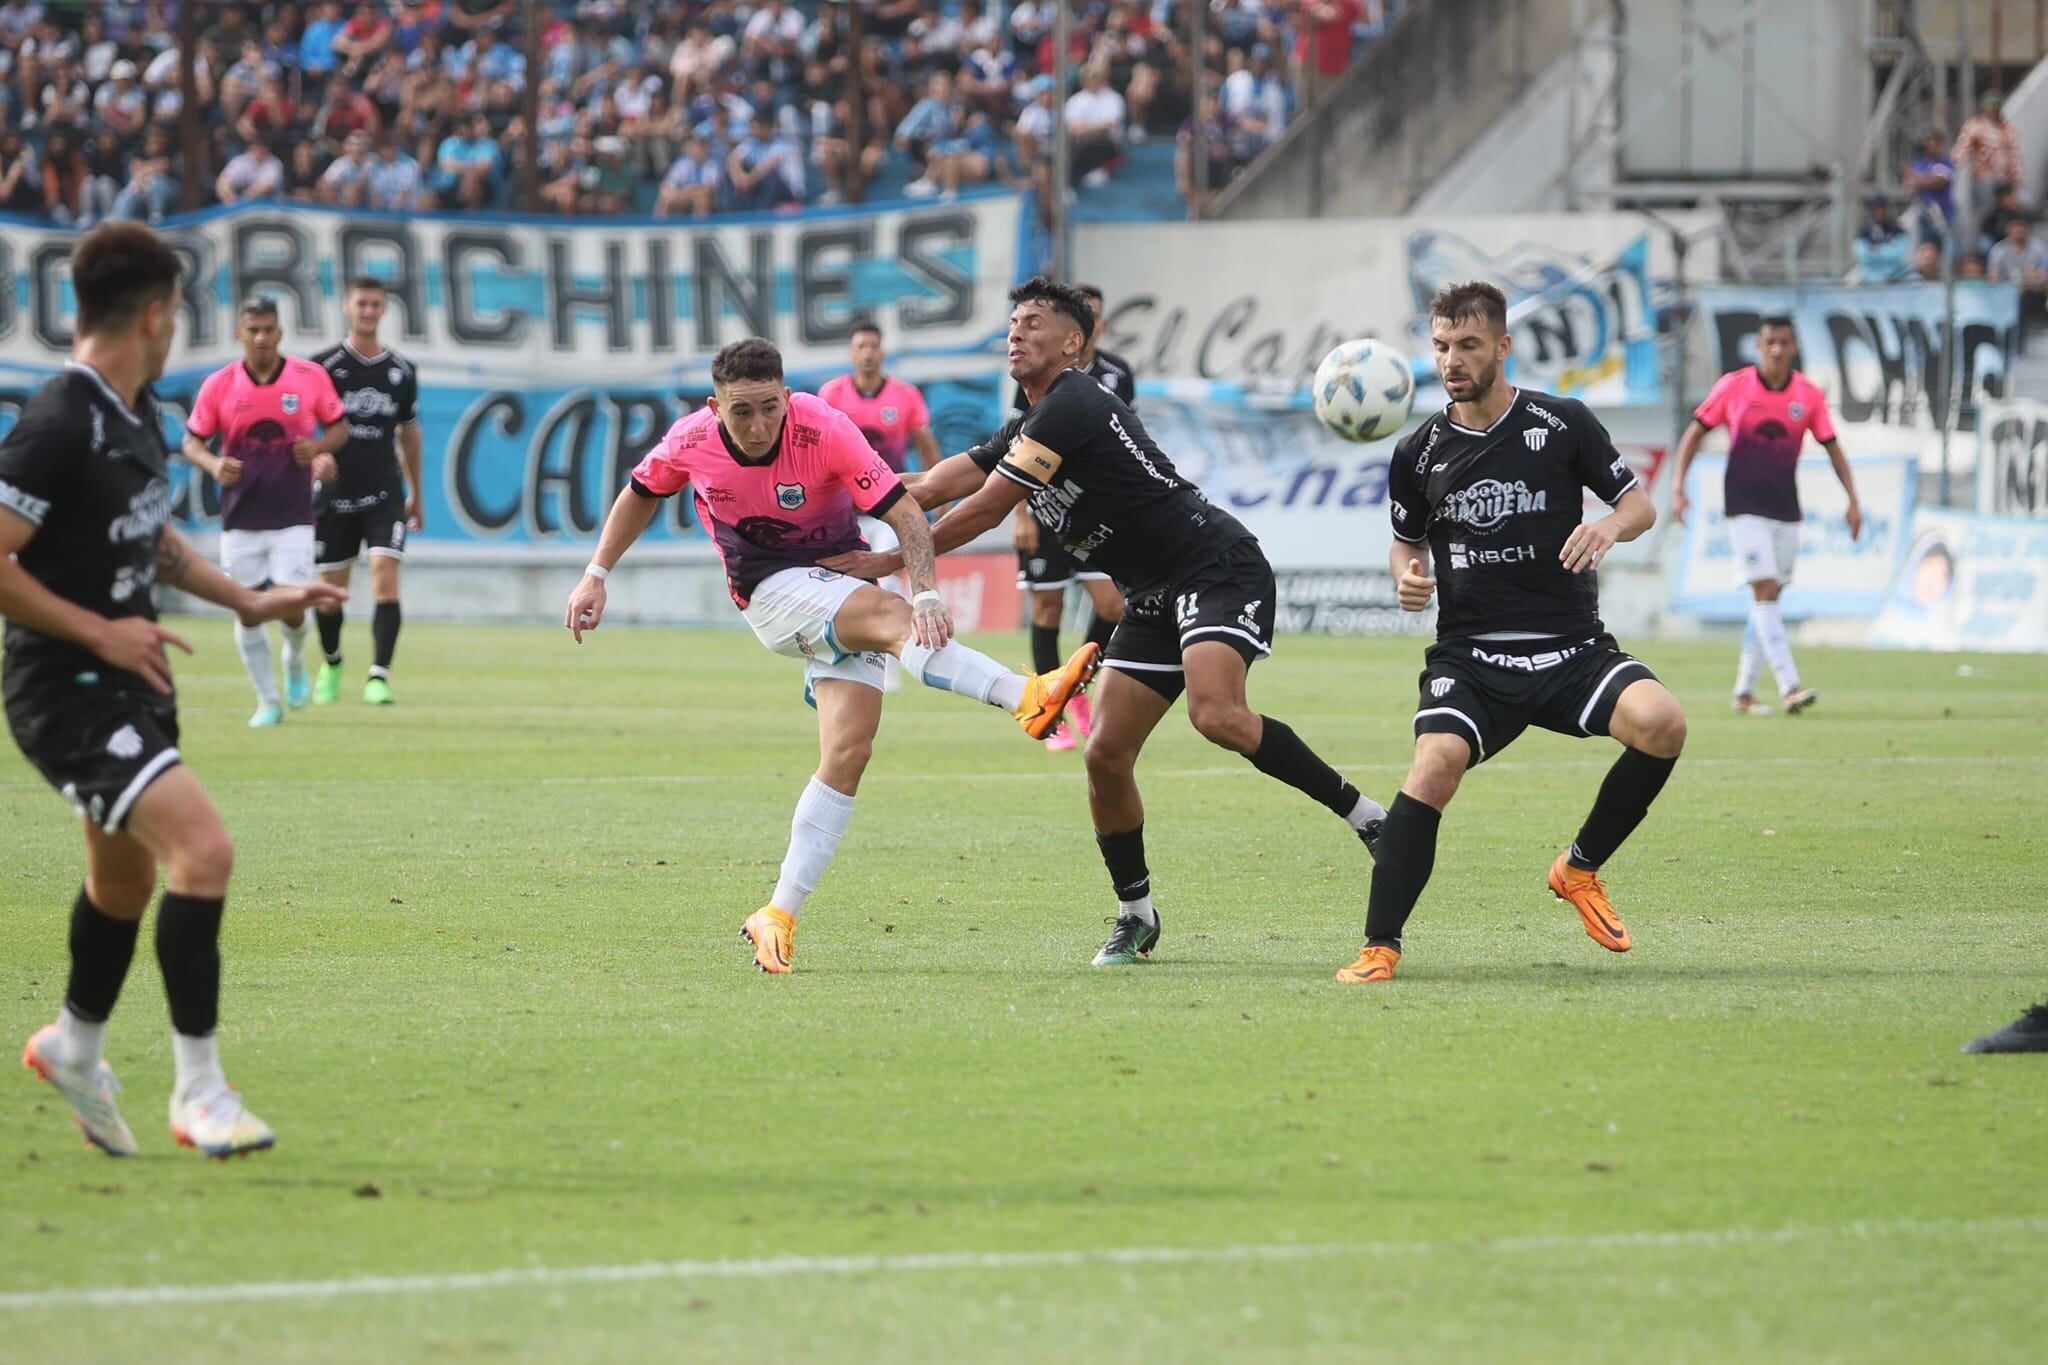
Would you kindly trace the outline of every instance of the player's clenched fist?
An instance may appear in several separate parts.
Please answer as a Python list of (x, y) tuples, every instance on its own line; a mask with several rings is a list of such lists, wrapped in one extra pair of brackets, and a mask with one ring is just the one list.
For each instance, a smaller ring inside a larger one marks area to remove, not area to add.
[(1424, 610), (1429, 604), (1435, 590), (1436, 580), (1422, 573), (1419, 562), (1411, 562), (1404, 569), (1397, 583), (1397, 595), (1400, 606), (1404, 611), (1417, 612)]
[(606, 591), (603, 581), (587, 573), (570, 595), (565, 614), (565, 627), (570, 630), (576, 642), (580, 644), (583, 632), (596, 629), (601, 622), (606, 602)]

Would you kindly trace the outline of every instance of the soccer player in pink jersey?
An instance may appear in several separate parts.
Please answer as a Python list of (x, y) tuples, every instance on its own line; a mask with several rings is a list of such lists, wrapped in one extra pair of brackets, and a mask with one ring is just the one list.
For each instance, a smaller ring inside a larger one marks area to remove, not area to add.
[[(1087, 643), (1057, 670), (1026, 678), (953, 639), (953, 624), (936, 586), (933, 545), (923, 511), (852, 421), (820, 399), (786, 388), (781, 355), (771, 343), (756, 337), (724, 347), (712, 364), (713, 395), (706, 407), (679, 420), (637, 466), (607, 517), (594, 558), (568, 599), (564, 623), (578, 642), (603, 622), (608, 574), (651, 521), (662, 499), (690, 488), (697, 518), (714, 539), (734, 602), (761, 642), (775, 653), (806, 660), (807, 695), (818, 712), (822, 760), (796, 805), (787, 853), (772, 898), (741, 925), (761, 970), (779, 975), (790, 970), (796, 921), (847, 829), (881, 714), (884, 661), (891, 655), (924, 684), (1010, 710), (1029, 737), (1040, 740), (1057, 722), (1068, 701), (1093, 676), (1100, 649)], [(911, 599), (818, 566), (825, 558), (864, 547), (856, 516), (864, 513), (884, 521), (898, 536)]]
[(1815, 703), (1818, 693), (1802, 684), (1781, 613), (1780, 596), (1793, 573), (1802, 519), (1795, 471), (1806, 434), (1822, 444), (1849, 499), (1845, 517), (1853, 539), (1860, 536), (1862, 516), (1850, 466), (1836, 435), (1821, 389), (1793, 367), (1798, 342), (1789, 316), (1762, 319), (1757, 337), (1758, 363), (1723, 375), (1696, 411), (1678, 446), (1673, 503), (1674, 519), (1682, 524), (1688, 509), (1686, 474), (1709, 429), (1726, 424), (1730, 432), (1725, 481), (1725, 510), (1733, 553), (1753, 596), (1741, 648), (1733, 704), (1737, 713), (1762, 714), (1770, 710), (1754, 698), (1761, 659), (1767, 659), (1777, 680), (1786, 713), (1795, 715)]
[[(224, 567), (237, 583), (252, 589), (314, 582), (313, 481), (336, 478), (335, 452), (350, 439), (345, 409), (327, 372), (318, 363), (280, 353), (281, 330), (275, 300), (259, 296), (242, 304), (237, 331), (245, 356), (204, 380), (187, 419), (182, 454), (223, 487), (221, 551)], [(268, 635), (263, 625), (236, 622), (235, 640), (258, 699), (251, 727), (275, 727), (284, 719)], [(311, 691), (305, 663), (306, 622), (301, 612), (280, 619), (284, 645), (285, 701), (293, 710), (306, 706)], [(218, 453), (208, 446), (218, 437)]]
[(909, 450), (914, 445), (921, 469), (930, 469), (942, 457), (924, 398), (917, 386), (884, 372), (885, 354), (880, 326), (866, 321), (855, 328), (848, 351), (854, 371), (825, 382), (816, 396), (849, 417), (891, 469), (899, 474), (910, 471)]

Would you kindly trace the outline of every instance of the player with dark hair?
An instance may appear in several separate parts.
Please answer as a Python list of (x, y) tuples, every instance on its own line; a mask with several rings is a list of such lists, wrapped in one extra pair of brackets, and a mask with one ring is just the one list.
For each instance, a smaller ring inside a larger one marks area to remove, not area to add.
[(919, 468), (927, 469), (936, 464), (941, 454), (923, 395), (915, 385), (885, 372), (886, 355), (880, 326), (870, 321), (857, 324), (848, 343), (852, 372), (830, 379), (818, 389), (818, 397), (853, 420), (891, 469), (900, 474), (910, 471), (910, 451), (915, 447)]
[[(806, 697), (818, 711), (821, 763), (796, 805), (787, 852), (773, 896), (741, 926), (763, 972), (789, 972), (797, 917), (825, 871), (848, 825), (881, 718), (884, 662), (891, 655), (925, 685), (1008, 710), (1034, 740), (1052, 729), (1068, 701), (1093, 675), (1100, 650), (1087, 644), (1060, 669), (1027, 678), (953, 639), (953, 623), (936, 586), (931, 534), (921, 508), (851, 420), (820, 399), (786, 388), (780, 353), (758, 337), (724, 347), (712, 364), (713, 395), (705, 407), (680, 419), (638, 465), (608, 514), (597, 551), (568, 600), (564, 623), (578, 642), (603, 621), (609, 575), (666, 498), (690, 487), (697, 516), (723, 560), (730, 594), (757, 638), (774, 653), (806, 660)], [(821, 566), (827, 558), (862, 547), (856, 514), (880, 518), (897, 534), (913, 592), (910, 600)]]
[(1723, 504), (1732, 548), (1752, 597), (1739, 659), (1732, 707), (1739, 713), (1764, 714), (1771, 708), (1757, 702), (1754, 693), (1762, 659), (1768, 661), (1777, 680), (1786, 714), (1798, 714), (1818, 700), (1816, 692), (1802, 684), (1781, 612), (1780, 595), (1792, 576), (1803, 518), (1795, 473), (1805, 435), (1810, 432), (1826, 451), (1848, 499), (1845, 518), (1853, 540), (1859, 537), (1863, 518), (1848, 461), (1837, 438), (1822, 390), (1793, 366), (1798, 341), (1790, 316), (1763, 317), (1757, 335), (1758, 363), (1724, 374), (1695, 412), (1677, 447), (1673, 516), (1682, 525), (1690, 504), (1685, 489), (1687, 472), (1710, 428), (1726, 424), (1730, 432)]
[[(1123, 597), (1107, 573), (1078, 564), (1062, 545), (1056, 533), (1034, 518), (1029, 500), (1020, 504), (1012, 517), (1012, 533), (1019, 560), (1019, 586), (1027, 592), (1033, 667), (1041, 670), (1059, 659), (1059, 634), (1069, 582), (1079, 582), (1090, 598), (1093, 614), (1086, 638), (1105, 647), (1126, 606)], [(1133, 370), (1127, 361), (1098, 347), (1106, 325), (1104, 295), (1098, 286), (1080, 283), (1073, 287), (1089, 305), (1093, 317), (1087, 342), (1073, 366), (1095, 379), (1133, 410), (1137, 410)], [(1045, 741), (1047, 748), (1056, 751), (1076, 748), (1074, 729), (1085, 739), (1091, 728), (1090, 703), (1085, 695), (1076, 698), (1069, 709), (1070, 722), (1061, 724)], [(1012, 402), (1011, 417), (1020, 417), (1029, 405), (1020, 384)]]
[[(220, 552), (229, 575), (248, 588), (314, 581), (313, 484), (336, 477), (334, 455), (350, 438), (344, 410), (327, 372), (313, 361), (281, 354), (278, 308), (273, 298), (255, 296), (239, 309), (238, 335), (245, 356), (205, 379), (188, 415), (181, 453), (222, 486)], [(235, 640), (258, 699), (250, 727), (275, 727), (284, 719), (267, 630), (237, 621)], [(303, 709), (311, 695), (304, 657), (306, 624), (302, 613), (282, 617), (286, 705)], [(207, 444), (217, 438), (221, 447), (217, 453)]]
[(0, 446), (0, 612), (7, 620), (0, 680), (9, 728), (27, 758), (80, 815), (87, 853), (86, 876), (70, 913), (70, 974), (60, 1016), (29, 1039), (22, 1060), (64, 1095), (88, 1141), (114, 1156), (140, 1151), (116, 1104), (118, 1084), (102, 1053), (105, 1030), (127, 974), (160, 868), (165, 882), (154, 935), (172, 1022), (175, 1074), (168, 1116), (175, 1139), (219, 1158), (270, 1146), (276, 1139), (225, 1081), (216, 1044), (221, 972), (218, 934), (235, 851), (214, 805), (179, 757), (175, 686), (164, 646), (191, 647), (157, 623), (152, 585), (162, 583), (233, 610), (244, 624), (279, 619), (343, 595), (329, 585), (281, 586), (258, 592), (205, 563), (170, 523), (170, 499), (162, 416), (150, 384), (162, 374), (181, 304), (179, 256), (145, 226), (116, 221), (84, 235), (71, 253), (71, 282), (78, 313), (70, 362), (32, 396)]
[[(1599, 870), (1641, 822), (1681, 754), (1686, 728), (1678, 703), (1644, 664), (1620, 650), (1599, 620), (1596, 569), (1616, 543), (1634, 540), (1655, 522), (1654, 506), (1599, 422), (1582, 402), (1510, 387), (1501, 372), (1511, 349), (1504, 294), (1490, 283), (1467, 283), (1442, 290), (1431, 304), (1432, 345), (1449, 404), (1399, 443), (1391, 460), (1388, 496), (1395, 540), (1389, 559), (1403, 610), (1424, 611), (1441, 582), (1437, 636), (1421, 676), (1414, 759), (1376, 842), (1363, 952), (1335, 978), (1353, 984), (1391, 981), (1401, 956), (1403, 929), (1433, 870), (1441, 814), (1468, 769), (1497, 754), (1531, 724), (1571, 736), (1610, 735), (1624, 746), (1576, 839), (1548, 871), (1549, 889), (1576, 909), (1589, 936), (1612, 952), (1628, 952), (1632, 940), (1607, 895)], [(1583, 523), (1583, 491), (1589, 488), (1614, 509), (1608, 517)]]
[[(1180, 475), (1121, 398), (1073, 367), (1092, 334), (1093, 311), (1078, 291), (1038, 276), (1013, 291), (1008, 341), (1009, 371), (1024, 389), (1029, 409), (989, 442), (943, 461), (917, 484), (917, 497), (934, 505), (964, 497), (932, 529), (938, 550), (954, 550), (1001, 523), (1024, 498), (1077, 561), (1110, 574), (1130, 597), (1130, 606), (1110, 638), (1086, 758), (1091, 816), (1120, 909), (1094, 965), (1124, 965), (1149, 954), (1161, 935), (1144, 848), (1144, 809), (1133, 771), (1148, 736), (1184, 691), (1191, 723), (1203, 736), (1326, 806), (1370, 845), (1383, 812), (1312, 751), (1286, 724), (1253, 711), (1245, 700), (1248, 666), (1268, 653), (1275, 606), (1275, 577), (1252, 533)], [(894, 571), (894, 555), (844, 555), (827, 565), (865, 576)]]
[[(400, 571), (408, 532), (421, 529), (423, 512), (417, 371), (411, 363), (379, 341), (379, 329), (387, 307), (387, 286), (373, 275), (350, 280), (344, 300), (350, 331), (343, 341), (314, 357), (331, 379), (347, 414), (348, 440), (335, 455), (339, 470), (335, 485), (318, 490), (321, 507), (315, 525), (316, 568), (328, 582), (346, 586), (359, 550), (367, 547), (373, 604), (371, 629), (373, 655), (362, 697), (371, 705), (392, 704), (389, 677), (401, 624)], [(316, 613), (324, 660), (314, 680), (313, 701), (318, 706), (337, 701), (341, 682), (343, 612), (338, 605)]]

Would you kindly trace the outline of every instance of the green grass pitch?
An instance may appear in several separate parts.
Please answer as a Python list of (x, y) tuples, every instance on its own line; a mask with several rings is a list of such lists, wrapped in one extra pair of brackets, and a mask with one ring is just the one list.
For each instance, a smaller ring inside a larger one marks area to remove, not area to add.
[[(186, 621), (201, 656), (182, 661), (186, 757), (222, 806), (241, 851), (227, 922), (223, 1048), (230, 1076), (281, 1135), (275, 1152), (221, 1166), (174, 1149), (162, 1123), (170, 1070), (162, 994), (146, 938), (108, 1042), (145, 1156), (119, 1163), (82, 1148), (55, 1093), (17, 1072), (0, 1107), (0, 1356), (16, 1360), (1605, 1360), (2033, 1360), (2048, 1335), (2048, 1057), (1962, 1057), (1958, 1046), (2048, 994), (2048, 665), (2037, 659), (1803, 651), (1822, 703), (1808, 717), (1736, 719), (1725, 708), (1732, 642), (1644, 648), (1691, 712), (1689, 751), (1648, 822), (1607, 871), (1638, 946), (1625, 958), (1600, 951), (1543, 881), (1589, 804), (1613, 746), (1532, 733), (1466, 780), (1392, 987), (1340, 989), (1329, 977), (1358, 947), (1368, 864), (1339, 823), (1169, 717), (1141, 769), (1164, 942), (1150, 965), (1091, 971), (1108, 895), (1087, 822), (1081, 760), (1026, 743), (1005, 717), (913, 687), (894, 698), (851, 832), (800, 933), (794, 977), (755, 973), (735, 927), (766, 895), (816, 742), (796, 669), (737, 633), (607, 629), (578, 649), (560, 631), (410, 626), (388, 711), (355, 698), (258, 733), (225, 623)], [(1289, 640), (1252, 677), (1252, 696), (1382, 799), (1404, 771), (1420, 642)], [(53, 1015), (81, 843), (68, 813), (9, 746), (0, 768), (6, 846), (0, 1032), (11, 1046)], [(175, 1285), (160, 1302), (58, 1295)], [(368, 656), (362, 619), (350, 621), (351, 674)]]

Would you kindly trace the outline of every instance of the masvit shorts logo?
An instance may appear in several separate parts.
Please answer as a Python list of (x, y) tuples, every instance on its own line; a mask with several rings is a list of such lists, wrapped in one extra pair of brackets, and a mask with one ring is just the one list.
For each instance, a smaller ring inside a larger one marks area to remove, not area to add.
[(1487, 478), (1454, 492), (1444, 500), (1442, 518), (1461, 524), (1473, 531), (1482, 532), (1493, 530), (1514, 516), (1547, 511), (1547, 491), (1531, 491), (1523, 480), (1509, 482)]

